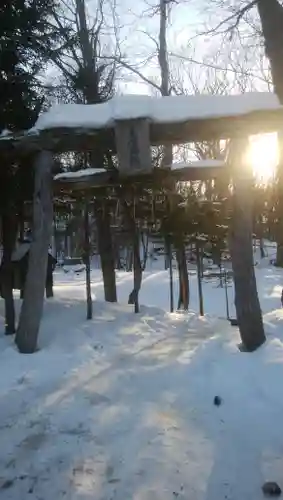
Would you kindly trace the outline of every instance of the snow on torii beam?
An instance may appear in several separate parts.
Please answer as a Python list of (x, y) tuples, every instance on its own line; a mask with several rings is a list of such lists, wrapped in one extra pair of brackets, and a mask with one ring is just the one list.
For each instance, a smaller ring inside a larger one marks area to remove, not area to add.
[(132, 95), (118, 96), (105, 103), (93, 105), (65, 104), (55, 106), (40, 116), (34, 128), (24, 134), (0, 137), (0, 150), (48, 150), (54, 152), (81, 151), (90, 151), (99, 146), (100, 150), (117, 151), (123, 170), (130, 174), (130, 164), (138, 155), (140, 165), (133, 165), (133, 171), (151, 171), (150, 145), (175, 144), (225, 139), (232, 138), (236, 135), (246, 136), (254, 134), (276, 131), (282, 128), (283, 118), (283, 109), (274, 93), (247, 93), (232, 96), (212, 95), (155, 97)]
[[(75, 197), (75, 192), (80, 196), (82, 191), (90, 193), (94, 190), (104, 187), (116, 186), (121, 184), (125, 185), (132, 182), (132, 177), (125, 176), (117, 171), (114, 172), (101, 168), (94, 169), (90, 168), (73, 172), (66, 172), (55, 175), (54, 180), (54, 189), (56, 194), (68, 194), (72, 193)], [(190, 163), (177, 163), (173, 164), (171, 169), (165, 168), (156, 168), (147, 174), (135, 175), (134, 180), (135, 183), (143, 182), (143, 184), (155, 182), (160, 186), (169, 179), (179, 182), (214, 179), (223, 174), (223, 169), (226, 165), (225, 161), (217, 160), (209, 160), (194, 161)]]

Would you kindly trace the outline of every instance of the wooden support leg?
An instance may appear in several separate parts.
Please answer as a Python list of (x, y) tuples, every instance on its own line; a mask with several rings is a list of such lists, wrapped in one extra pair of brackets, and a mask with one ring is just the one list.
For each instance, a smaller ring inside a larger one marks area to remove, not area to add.
[(249, 172), (249, 167), (245, 162), (244, 153), (247, 146), (247, 140), (235, 139), (231, 145), (230, 162), (233, 168), (233, 209), (230, 233), (230, 249), (232, 260), (235, 290), (235, 305), (240, 333), (244, 349), (248, 351), (253, 351), (265, 342), (265, 336), (262, 315), (257, 290), (253, 259), (252, 236), (252, 206), (251, 202), (252, 192), (252, 172)]
[(21, 353), (32, 353), (36, 351), (37, 347), (37, 341), (43, 309), (45, 287), (49, 246), (52, 233), (53, 210), (52, 191), (52, 154), (47, 151), (42, 151), (37, 155), (35, 165), (35, 179), (33, 203), (33, 239), (30, 247), (28, 269), (24, 295), (20, 316), (18, 329), (16, 335), (15, 341)]

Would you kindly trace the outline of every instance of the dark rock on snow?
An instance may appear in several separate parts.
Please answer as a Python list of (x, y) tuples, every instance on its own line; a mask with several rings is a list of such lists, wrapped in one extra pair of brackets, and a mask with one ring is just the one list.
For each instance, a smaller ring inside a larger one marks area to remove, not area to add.
[(220, 406), (222, 404), (222, 400), (220, 396), (215, 396), (214, 399), (214, 405), (216, 406)]
[(277, 483), (275, 482), (269, 481), (271, 482), (267, 482), (262, 486), (262, 490), (265, 496), (271, 497), (280, 496), (281, 494), (281, 489)]

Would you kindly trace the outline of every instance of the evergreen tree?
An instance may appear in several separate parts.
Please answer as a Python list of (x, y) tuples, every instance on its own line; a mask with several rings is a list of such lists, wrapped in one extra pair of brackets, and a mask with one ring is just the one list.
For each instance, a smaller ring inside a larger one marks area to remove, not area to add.
[(0, 133), (3, 129), (16, 130), (21, 130), (29, 128), (35, 123), (43, 101), (42, 95), (38, 90), (38, 74), (50, 52), (53, 44), (56, 39), (56, 34), (53, 27), (48, 23), (48, 16), (51, 8), (55, 6), (53, 0), (12, 0), (2, 0), (0, 7), (0, 24), (1, 28), (0, 43)]
[[(51, 7), (54, 7), (54, 0), (2, 0), (0, 8), (0, 134), (6, 130), (17, 131), (29, 128), (34, 125), (43, 103), (43, 97), (38, 80), (39, 72), (49, 55), (56, 38), (56, 33), (49, 23), (48, 18)], [(0, 182), (0, 213), (2, 221), (2, 232), (3, 254), (1, 269), (1, 291), (5, 299), (6, 311), (6, 333), (14, 333), (15, 329), (14, 312), (12, 288), (12, 275), (11, 256), (14, 246), (18, 228), (18, 216), (23, 206), (23, 194), (29, 192), (33, 182), (33, 172), (31, 166), (31, 159), (24, 157), (14, 158), (1, 156)]]

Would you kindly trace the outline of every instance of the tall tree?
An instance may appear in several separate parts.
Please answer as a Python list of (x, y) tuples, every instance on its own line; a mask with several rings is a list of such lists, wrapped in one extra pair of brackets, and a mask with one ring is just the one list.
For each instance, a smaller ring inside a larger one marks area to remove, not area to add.
[(7, 0), (2, 0), (0, 8), (0, 23), (1, 27), (0, 44), (0, 132), (7, 128), (12, 131), (28, 129), (35, 123), (42, 104), (42, 96), (39, 91), (39, 82), (36, 77), (47, 55), (52, 50), (55, 33), (54, 29), (49, 25), (48, 18), (51, 9), (55, 4), (55, 0), (15, 0), (11, 2)]
[[(104, 29), (106, 25), (105, 14), (106, 4), (105, 0), (98, 0), (93, 20), (88, 14), (85, 0), (71, 0), (59, 13), (56, 9), (53, 13), (54, 23), (66, 41), (61, 50), (51, 53), (52, 60), (59, 70), (71, 100), (79, 103), (94, 104), (102, 103), (114, 96), (114, 81), (116, 69), (116, 62), (107, 57), (107, 50), (103, 43)], [(96, 210), (95, 215), (97, 223), (98, 243), (103, 276), (105, 297), (107, 301), (113, 302), (117, 301), (115, 275), (115, 261), (112, 243), (109, 214), (107, 204), (99, 198), (96, 202)], [(107, 144), (97, 144), (89, 156), (83, 160), (85, 165), (90, 164), (94, 167), (109, 166), (111, 154), (106, 157), (105, 153), (108, 151)], [(110, 31), (108, 43), (111, 38)]]
[[(261, 23), (263, 39), (264, 39), (265, 52), (270, 64), (273, 86), (281, 104), (283, 104), (283, 5), (277, 0), (257, 0), (257, 7)], [(278, 217), (277, 244), (277, 265), (283, 268), (283, 131), (279, 130), (278, 134), (279, 142), (280, 159), (277, 171)]]
[[(240, 2), (233, 0), (212, 0), (208, 3), (217, 8), (217, 12), (223, 12), (221, 22), (210, 31), (219, 31), (225, 34), (229, 31), (230, 39), (236, 32), (240, 39), (240, 45), (247, 55), (252, 45), (252, 59), (260, 58), (263, 50), (269, 63), (271, 78), (271, 82), (281, 104), (283, 104), (283, 5), (281, 0), (247, 0)], [(277, 233), (277, 265), (283, 268), (283, 135), (282, 130), (278, 131), (280, 159), (277, 171), (278, 222)], [(245, 28), (241, 28), (241, 23)]]
[[(38, 84), (37, 75), (45, 59), (46, 51), (51, 49), (55, 35), (48, 22), (50, 7), (54, 5), (54, 0), (16, 0), (12, 2), (5, 0), (0, 5), (0, 23), (1, 27), (0, 44), (0, 134), (6, 131), (17, 131), (27, 129), (34, 125), (43, 102), (43, 97)], [(17, 217), (26, 188), (28, 183), (32, 183), (33, 176), (32, 168), (25, 170), (28, 163), (26, 158), (20, 157), (12, 159), (6, 156), (1, 162), (0, 176), (1, 180), (0, 185), (1, 210), (3, 237), (3, 255), (1, 280), (3, 287), (6, 306), (6, 333), (15, 333), (15, 319), (12, 289), (12, 274), (11, 257), (17, 234)], [(24, 168), (26, 175), (19, 174)]]
[[(173, 0), (158, 0), (149, 10), (150, 16), (158, 16), (158, 33), (155, 38), (151, 33), (143, 32), (154, 44), (155, 48), (155, 56), (157, 59), (159, 71), (158, 83), (146, 77), (143, 73), (136, 69), (134, 65), (126, 63), (123, 58), (119, 58), (119, 63), (129, 71), (136, 75), (144, 82), (150, 86), (152, 90), (157, 91), (162, 97), (170, 96), (172, 92), (172, 84), (171, 86), (172, 76), (170, 70), (168, 49), (167, 44), (169, 17), (173, 6), (176, 2)], [(175, 237), (174, 245), (176, 249), (176, 256), (178, 264), (179, 280), (179, 308), (188, 309), (189, 303), (189, 290), (188, 275), (185, 251), (185, 247), (183, 239), (180, 234), (179, 237)], [(164, 167), (171, 168), (173, 161), (173, 145), (167, 145), (162, 148), (162, 154), (160, 164)], [(170, 181), (167, 187), (168, 191), (174, 196), (176, 189), (175, 183)], [(173, 203), (169, 200), (171, 205)]]

